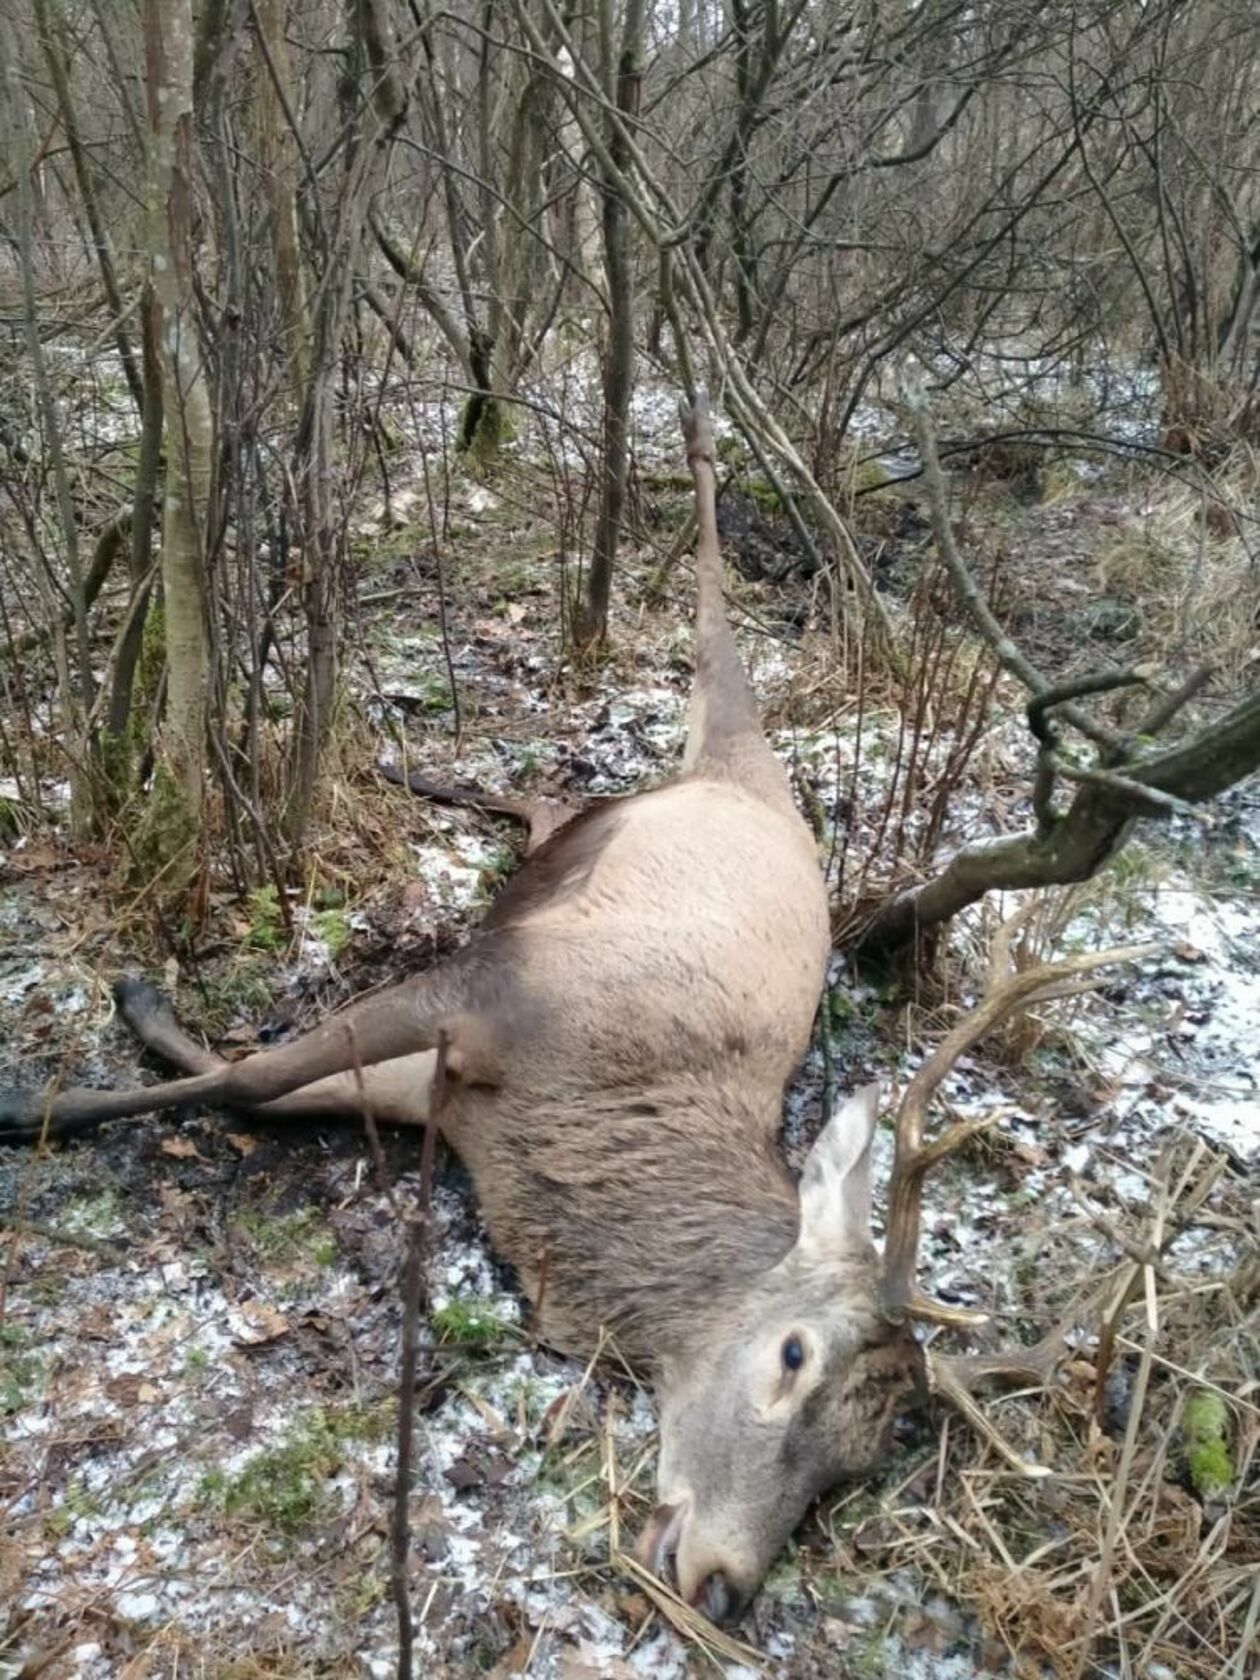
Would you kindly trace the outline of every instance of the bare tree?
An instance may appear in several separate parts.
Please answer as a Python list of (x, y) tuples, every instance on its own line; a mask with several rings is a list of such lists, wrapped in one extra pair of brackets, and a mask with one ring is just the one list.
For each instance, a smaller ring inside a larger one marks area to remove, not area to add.
[(144, 839), (146, 852), (171, 884), (189, 881), (195, 869), (205, 788), (210, 668), (207, 588), (203, 536), (212, 473), (212, 416), (208, 369), (201, 344), (194, 291), (193, 248), (193, 86), (196, 37), (191, 0), (146, 0), (144, 15), (145, 70), (150, 144), (148, 255), (156, 310), (155, 331), (162, 357), (166, 468), (161, 539), (164, 625), (167, 672), (165, 713), (158, 738), (155, 775)]
[(629, 464), (629, 418), (634, 368), (634, 275), (630, 219), (621, 186), (629, 164), (628, 127), (638, 113), (641, 93), (645, 0), (628, 0), (617, 45), (612, 0), (601, 0), (598, 28), (599, 72), (606, 98), (616, 110), (618, 121), (609, 123), (606, 139), (609, 166), (602, 180), (604, 261), (609, 305), (608, 334), (603, 383), (604, 404), (600, 502), (585, 596), (577, 626), (579, 644), (590, 648), (606, 635), (611, 588), (622, 524)]

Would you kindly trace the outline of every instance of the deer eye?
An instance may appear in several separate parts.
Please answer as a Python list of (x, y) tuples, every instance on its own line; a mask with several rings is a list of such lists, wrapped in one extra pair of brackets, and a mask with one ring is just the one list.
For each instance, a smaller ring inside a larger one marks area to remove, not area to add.
[(800, 1369), (805, 1361), (805, 1350), (799, 1337), (794, 1335), (788, 1337), (783, 1344), (781, 1355), (784, 1368), (789, 1372), (794, 1372)]

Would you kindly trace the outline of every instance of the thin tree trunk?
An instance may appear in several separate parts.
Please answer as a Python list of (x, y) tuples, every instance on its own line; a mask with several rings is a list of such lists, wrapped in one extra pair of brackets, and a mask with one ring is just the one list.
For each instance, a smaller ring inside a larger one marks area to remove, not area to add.
[[(620, 123), (611, 127), (607, 141), (612, 166), (602, 181), (604, 252), (609, 301), (609, 342), (604, 375), (603, 463), (600, 506), (585, 599), (577, 628), (580, 645), (590, 647), (605, 639), (612, 581), (620, 537), (628, 474), (629, 407), (633, 388), (634, 323), (633, 271), (629, 218), (619, 182), (631, 163)], [(637, 114), (641, 87), (645, 0), (628, 0), (615, 76), (615, 99), (618, 112), (628, 118)], [(612, 83), (613, 27), (611, 0), (602, 0), (600, 19), (601, 47), (606, 81)]]
[(166, 472), (161, 548), (167, 678), (166, 709), (160, 734), (143, 850), (146, 860), (163, 868), (168, 889), (188, 884), (196, 868), (206, 763), (209, 657), (203, 529), (212, 477), (212, 415), (196, 316), (191, 255), (193, 199), (192, 154), (194, 37), (192, 0), (145, 0), (144, 15), (147, 89), (150, 126), (149, 251), (162, 361)]
[(138, 409), (143, 407), (144, 396), (143, 385), (126, 326), (128, 312), (117, 277), (112, 246), (96, 192), (95, 183), (79, 131), (76, 110), (72, 99), (62, 31), (65, 25), (59, 16), (55, 22), (49, 0), (35, 0), (35, 17), (44, 58), (50, 76), (80, 196), (92, 238), (106, 298), (112, 317), (114, 341), (129, 389)]
[[(494, 400), (492, 381), (493, 340), (479, 319), (470, 268), (470, 242), (460, 184), (455, 168), (445, 167), (441, 172), (450, 248), (467, 336), (467, 365), (474, 388), (464, 407), (457, 439), (458, 449), (492, 456), (497, 448), (502, 409)], [(427, 68), (425, 81), (417, 85), (425, 100), (436, 151), (443, 160), (453, 156), (437, 57), (430, 34), (426, 33), (421, 42)]]
[(373, 0), (352, 0), (347, 9), (353, 47), (362, 55), (373, 91), (372, 109), (381, 125), (370, 146), (362, 144), (356, 126), (347, 137), (344, 180), (336, 225), (327, 252), (315, 314), (309, 378), (296, 451), (296, 473), (300, 499), (304, 572), (303, 601), (307, 633), (307, 667), (294, 726), (284, 818), (285, 837), (295, 852), (304, 842), (336, 701), (340, 646), (340, 608), (345, 527), (338, 517), (333, 495), (334, 379), (344, 325), (354, 294), (354, 282), (374, 177), (388, 153), (385, 143), (403, 117), (402, 92), (389, 64), (389, 32)]
[(295, 719), (284, 822), (286, 838), (294, 850), (299, 849), (305, 837), (336, 694), (339, 645), (339, 540), (328, 479), (332, 455), (332, 413), (334, 360), (341, 316), (330, 295), (336, 283), (325, 277), (325, 304), (313, 351), (312, 369), (298, 450), (304, 572), (303, 603), (307, 635), (306, 671)]
[(130, 724), (135, 672), (139, 662), (147, 614), (150, 562), (157, 506), (163, 427), (162, 368), (158, 334), (158, 308), (151, 281), (146, 286), (142, 307), (142, 359), (143, 381), (142, 428), (132, 508), (130, 570), (132, 598), (125, 632), (115, 659), (107, 721), (113, 744), (111, 771), (129, 787), (133, 755), (124, 743)]
[(310, 376), (310, 325), (300, 247), (296, 181), (299, 158), (288, 118), (293, 106), (286, 27), (288, 0), (253, 0), (260, 52), (265, 61), (259, 72), (258, 119), (260, 166), (271, 213), (271, 240), (276, 276), (277, 301), (286, 359), (298, 403), (304, 400)]

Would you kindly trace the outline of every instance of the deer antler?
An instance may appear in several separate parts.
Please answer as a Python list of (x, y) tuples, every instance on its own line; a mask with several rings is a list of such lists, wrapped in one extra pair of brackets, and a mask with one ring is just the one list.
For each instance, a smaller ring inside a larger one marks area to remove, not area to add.
[[(997, 1120), (997, 1113), (957, 1123), (925, 1142), (924, 1125), (928, 1105), (957, 1061), (985, 1035), (1019, 1010), (1056, 998), (1078, 995), (1098, 986), (1097, 970), (1146, 958), (1160, 950), (1153, 944), (1127, 946), (1070, 956), (1012, 973), (1008, 971), (1010, 941), (1022, 914), (1005, 923), (996, 936), (987, 989), (979, 1004), (956, 1024), (910, 1080), (895, 1119), (895, 1155), (889, 1191), (882, 1292), (884, 1314), (895, 1323), (913, 1319), (948, 1326), (967, 1326), (985, 1322), (988, 1315), (935, 1302), (919, 1292), (915, 1283), (920, 1235), (922, 1186), (929, 1171)], [(1013, 1466), (1032, 1476), (1047, 1473), (1022, 1459), (989, 1424), (971, 1396), (975, 1385), (988, 1377), (1003, 1377), (1045, 1385), (1063, 1353), (1068, 1330), (1089, 1308), (1076, 1311), (1033, 1348), (969, 1358), (926, 1354), (928, 1386), (952, 1402)]]

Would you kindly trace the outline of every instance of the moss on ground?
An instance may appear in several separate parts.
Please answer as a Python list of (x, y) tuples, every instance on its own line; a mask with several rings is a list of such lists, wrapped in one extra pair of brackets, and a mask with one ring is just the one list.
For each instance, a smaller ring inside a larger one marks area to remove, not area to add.
[(261, 1263), (280, 1266), (311, 1264), (322, 1267), (330, 1265), (336, 1260), (338, 1251), (335, 1238), (325, 1225), (318, 1210), (309, 1206), (287, 1214), (276, 1214), (265, 1208), (255, 1207), (243, 1209), (233, 1222), (234, 1233), (243, 1238)]
[(338, 1411), (317, 1408), (305, 1414), (282, 1440), (258, 1453), (233, 1475), (213, 1467), (203, 1476), (199, 1491), (200, 1501), (230, 1517), (237, 1517), (261, 1526), (284, 1540), (292, 1540), (332, 1517), (341, 1503), (331, 1483), (345, 1463), (347, 1442), (380, 1439), (384, 1424), (383, 1414), (355, 1406)]
[(31, 1346), (29, 1333), (20, 1325), (7, 1321), (0, 1324), (0, 1418), (19, 1412), (35, 1398), (42, 1384), (45, 1362)]
[(213, 1039), (226, 1030), (235, 1020), (252, 1018), (269, 1009), (275, 998), (275, 970), (266, 953), (244, 955), (230, 968), (216, 977), (204, 974), (198, 987), (187, 987), (180, 1003), (180, 1015), (187, 1025)]
[(1197, 1390), (1186, 1400), (1182, 1414), (1180, 1433), (1190, 1483), (1197, 1494), (1204, 1499), (1218, 1498), (1234, 1480), (1235, 1468), (1229, 1445), (1230, 1429), (1230, 1410), (1222, 1397), (1210, 1390)]
[(248, 927), (242, 942), (250, 949), (274, 953), (281, 949), (286, 939), (283, 910), (276, 885), (269, 883), (250, 892), (248, 899)]
[(349, 941), (351, 932), (344, 909), (331, 908), (314, 913), (310, 924), (313, 932), (324, 944), (332, 958), (339, 956)]

